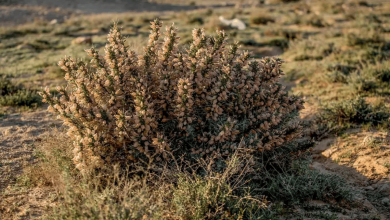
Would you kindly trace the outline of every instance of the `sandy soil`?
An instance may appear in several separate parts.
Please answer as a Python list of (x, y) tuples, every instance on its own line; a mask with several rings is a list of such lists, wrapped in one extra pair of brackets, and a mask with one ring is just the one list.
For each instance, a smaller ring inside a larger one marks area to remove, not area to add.
[(359, 129), (347, 131), (348, 137), (328, 137), (318, 142), (312, 150), (313, 160), (312, 168), (318, 170), (323, 173), (339, 175), (351, 185), (362, 208), (381, 215), (381, 219), (390, 219), (390, 210), (389, 206), (390, 196), (390, 171), (389, 167), (390, 163), (390, 145), (385, 132), (371, 131), (363, 131)]
[(44, 109), (36, 112), (8, 115), (0, 119), (0, 219), (29, 219), (40, 215), (43, 210), (52, 205), (51, 198), (55, 197), (54, 189), (40, 187), (27, 190), (18, 188), (14, 183), (22, 180), (18, 179), (24, 171), (24, 168), (30, 166), (34, 163), (34, 145), (39, 143), (44, 135), (50, 132), (53, 128), (60, 127), (62, 123), (49, 114)]
[(55, 127), (60, 127), (62, 123), (54, 118), (44, 110), (36, 112), (8, 115), (3, 118), (0, 118), (0, 191), (4, 190), (12, 182), (14, 182), (17, 175), (22, 173), (23, 167), (31, 163), (33, 159), (34, 144), (41, 140), (41, 136)]

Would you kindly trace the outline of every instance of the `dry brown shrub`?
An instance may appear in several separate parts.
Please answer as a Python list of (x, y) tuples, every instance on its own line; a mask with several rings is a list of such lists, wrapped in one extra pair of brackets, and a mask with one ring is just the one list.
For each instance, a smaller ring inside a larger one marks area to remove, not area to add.
[(299, 110), (303, 108), (303, 101), (295, 96), (289, 96), (279, 81), (282, 72), (281, 67), (282, 61), (277, 58), (264, 58), (260, 62), (251, 61), (248, 52), (239, 53), (237, 44), (226, 47), (226, 34), (220, 30), (215, 37), (207, 37), (202, 29), (194, 29), (192, 33), (193, 41), (187, 51), (178, 50), (178, 38), (176, 29), (173, 25), (166, 28), (163, 41), (159, 41), (161, 34), (161, 22), (157, 19), (152, 24), (148, 43), (142, 55), (138, 55), (127, 47), (118, 27), (114, 25), (109, 35), (104, 57), (93, 48), (88, 50), (92, 65), (66, 57), (59, 62), (59, 66), (66, 72), (65, 78), (68, 82), (67, 87), (57, 87), (62, 96), (57, 97), (50, 94), (48, 89), (42, 92), (43, 100), (50, 104), (49, 111), (56, 112), (69, 128), (68, 134), (74, 142), (74, 162), (79, 170), (83, 171), (109, 164), (142, 161), (146, 162), (167, 160), (169, 154), (191, 161), (196, 161), (202, 158), (214, 158), (216, 167), (223, 167), (223, 161), (238, 149), (243, 153), (253, 155), (252, 166), (261, 152), (285, 145), (300, 136), (301, 127), (296, 118)]

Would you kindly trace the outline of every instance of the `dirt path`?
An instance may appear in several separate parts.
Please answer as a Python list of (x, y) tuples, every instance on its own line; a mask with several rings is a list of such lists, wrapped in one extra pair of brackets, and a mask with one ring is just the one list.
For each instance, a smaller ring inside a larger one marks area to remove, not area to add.
[(40, 136), (44, 134), (54, 127), (60, 127), (62, 123), (54, 118), (44, 110), (36, 112), (8, 115), (0, 119), (0, 192), (4, 190), (10, 183), (14, 182), (16, 176), (22, 173), (23, 167), (27, 165), (31, 162), (34, 149), (34, 142), (40, 141)]
[[(384, 140), (385, 133), (377, 132), (363, 132), (358, 129), (348, 131), (350, 139), (346, 138), (328, 137), (317, 143), (312, 152), (314, 160), (312, 166), (315, 169), (326, 174), (334, 174), (340, 176), (348, 182), (354, 191), (356, 201), (361, 207), (347, 211), (351, 213), (355, 212), (357, 218), (359, 213), (359, 217), (364, 216), (368, 213), (367, 217), (374, 215), (379, 217), (384, 220), (390, 219), (390, 173), (388, 168), (383, 164), (388, 164), (383, 160), (390, 160), (390, 145)], [(373, 146), (372, 142), (368, 142), (368, 140), (377, 140), (380, 144)], [(345, 219), (355, 219), (353, 218), (342, 218)]]
[(0, 219), (29, 219), (30, 217), (39, 216), (44, 207), (48, 207), (47, 200), (54, 194), (53, 189), (43, 188), (35, 188), (27, 190), (18, 188), (14, 183), (17, 181), (24, 181), (19, 179), (23, 173), (25, 167), (32, 166), (34, 159), (33, 153), (35, 149), (34, 144), (39, 143), (42, 136), (48, 133), (56, 127), (60, 127), (62, 123), (44, 110), (35, 112), (9, 115), (0, 118)]

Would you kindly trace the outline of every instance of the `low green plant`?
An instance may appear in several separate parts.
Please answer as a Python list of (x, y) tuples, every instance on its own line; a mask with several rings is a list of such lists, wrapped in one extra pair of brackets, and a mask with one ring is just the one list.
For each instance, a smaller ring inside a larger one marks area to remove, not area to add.
[(364, 34), (367, 36), (356, 35), (358, 34), (351, 33), (347, 35), (347, 45), (352, 46), (365, 46), (371, 44), (379, 44), (384, 43), (384, 40), (381, 35), (377, 32), (369, 32), (368, 34)]
[(228, 166), (221, 175), (216, 173), (209, 173), (205, 176), (187, 175), (179, 175), (177, 186), (173, 191), (174, 197), (172, 201), (178, 215), (185, 219), (203, 219), (207, 218), (214, 219), (257, 219), (265, 214), (264, 212), (267, 208), (267, 200), (262, 196), (252, 197), (249, 191), (235, 187), (239, 186), (241, 181), (246, 181), (245, 169), (240, 169), (240, 164), (234, 161), (228, 165)]
[(320, 117), (322, 121), (332, 126), (339, 125), (343, 125), (346, 123), (358, 124), (371, 123), (377, 125), (388, 119), (390, 115), (386, 109), (380, 108), (378, 109), (374, 108), (361, 97), (357, 97), (356, 99), (343, 101), (334, 103), (330, 103), (324, 108), (322, 110)]
[(0, 96), (3, 96), (11, 94), (16, 92), (16, 91), (20, 89), (12, 83), (8, 78), (4, 77), (0, 77)]
[(288, 205), (297, 204), (302, 204), (308, 200), (319, 200), (326, 201), (335, 200), (341, 202), (342, 200), (352, 202), (352, 190), (346, 185), (344, 180), (338, 176), (319, 173), (318, 171), (309, 169), (307, 161), (296, 160), (291, 168), (284, 172), (280, 172), (272, 176), (269, 181), (268, 186), (263, 192), (267, 197), (273, 201), (282, 201)]
[(364, 64), (363, 67), (353, 73), (347, 80), (351, 87), (358, 93), (379, 93), (377, 92), (385, 93), (389, 93), (390, 87), (390, 62), (385, 61), (383, 62), (378, 62), (374, 64)]
[(177, 170), (173, 167), (155, 168), (147, 170), (141, 167), (136, 172), (129, 170), (125, 172), (118, 166), (104, 168), (98, 172), (84, 176), (67, 176), (65, 180), (64, 198), (62, 202), (47, 219), (178, 219), (192, 219), (196, 220), (207, 219), (260, 219), (265, 216), (269, 219), (276, 219), (274, 214), (268, 208), (268, 201), (262, 196), (251, 196), (242, 186), (245, 180), (245, 173), (239, 166), (239, 160), (235, 157), (222, 173), (215, 173), (206, 168), (207, 174), (202, 176), (192, 173), (186, 172), (181, 168)]
[(252, 12), (250, 19), (250, 23), (254, 25), (267, 25), (268, 23), (272, 23), (276, 21), (271, 17), (266, 15), (265, 16), (262, 12), (254, 11), (256, 12)]
[(204, 23), (204, 21), (202, 17), (193, 16), (189, 16), (191, 17), (188, 17), (187, 22), (188, 24), (192, 24), (203, 25)]
[(0, 77), (0, 106), (30, 106), (39, 105), (41, 102), (41, 98), (36, 92), (25, 89), (23, 87), (14, 85), (10, 80), (4, 77)]
[(339, 82), (342, 83), (347, 83), (348, 81), (348, 76), (356, 70), (356, 67), (347, 65), (335, 64), (337, 65), (329, 65), (327, 69), (328, 72), (327, 75), (326, 75), (329, 81), (335, 83)]
[(291, 29), (281, 28), (272, 28), (264, 30), (263, 34), (266, 36), (275, 37), (275, 36), (280, 37), (282, 37), (288, 40), (292, 40), (299, 39), (306, 37), (307, 33)]
[(40, 104), (41, 100), (41, 98), (37, 93), (27, 90), (19, 90), (15, 93), (0, 97), (0, 106), (32, 106)]
[(366, 93), (375, 93), (379, 87), (379, 86), (374, 79), (366, 75), (363, 75), (359, 72), (353, 72), (355, 73), (351, 74), (349, 78), (347, 78), (347, 81), (350, 86), (353, 90), (359, 94)]
[(334, 50), (334, 44), (332, 43), (326, 43), (318, 40), (312, 39), (302, 39), (304, 40), (290, 41), (289, 45), (289, 49), (286, 51), (285, 56), (287, 57), (291, 57), (294, 61), (315, 60), (321, 60), (326, 57), (330, 55)]
[(334, 83), (347, 83), (347, 74), (346, 76), (343, 72), (337, 71), (333, 71), (333, 72), (326, 74), (326, 76), (329, 82)]

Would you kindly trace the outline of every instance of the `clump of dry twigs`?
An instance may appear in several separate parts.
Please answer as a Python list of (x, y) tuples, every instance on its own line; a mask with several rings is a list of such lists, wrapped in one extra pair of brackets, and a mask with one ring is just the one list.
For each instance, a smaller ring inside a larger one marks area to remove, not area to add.
[[(92, 58), (91, 65), (66, 56), (58, 65), (66, 72), (65, 78), (68, 82), (67, 86), (57, 88), (61, 96), (51, 95), (49, 89), (42, 91), (43, 101), (50, 104), (49, 111), (56, 112), (69, 128), (68, 134), (74, 142), (74, 162), (79, 170), (85, 170), (119, 162), (144, 161), (159, 161), (166, 160), (169, 153), (179, 157), (184, 156), (188, 161), (211, 158), (217, 163), (226, 159), (239, 149), (252, 156), (251, 163), (255, 164), (257, 153), (287, 144), (300, 136), (301, 127), (296, 119), (299, 110), (303, 108), (303, 101), (295, 96), (289, 96), (278, 80), (283, 73), (281, 67), (282, 61), (277, 58), (265, 58), (260, 61), (251, 61), (248, 52), (238, 53), (238, 44), (226, 46), (227, 37), (223, 31), (218, 32), (217, 37), (207, 37), (202, 29), (196, 29), (192, 31), (193, 41), (187, 51), (180, 51), (178, 47), (179, 39), (175, 25), (167, 26), (165, 34), (161, 33), (161, 21), (156, 19), (152, 24), (148, 43), (142, 55), (138, 55), (127, 47), (119, 28), (115, 24), (109, 34), (104, 57), (93, 48), (87, 51)], [(161, 34), (165, 39), (160, 42)]]

